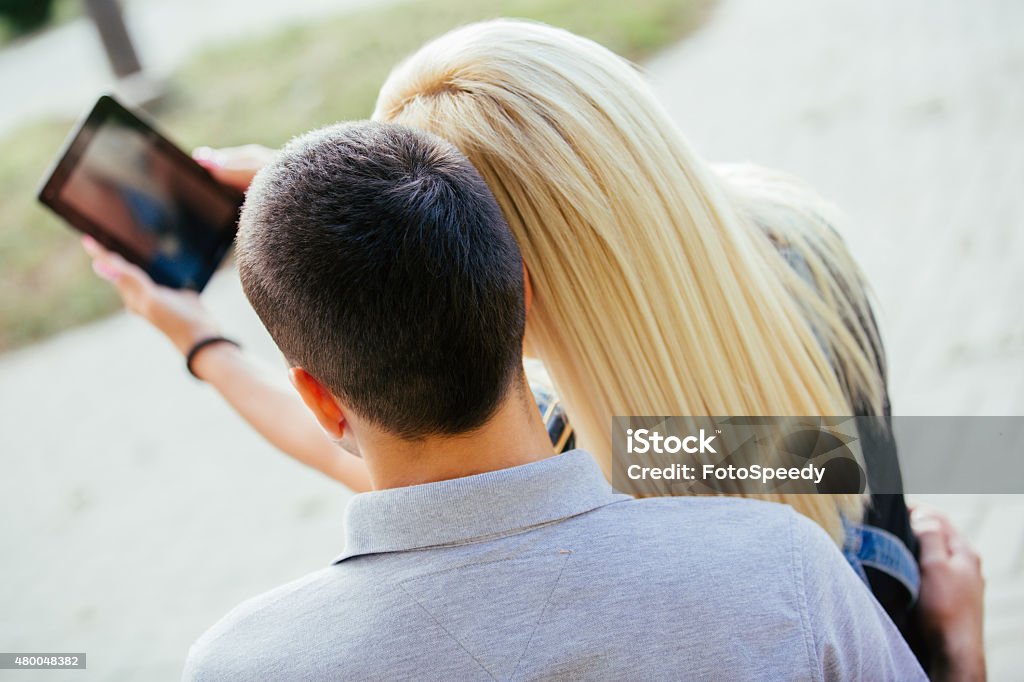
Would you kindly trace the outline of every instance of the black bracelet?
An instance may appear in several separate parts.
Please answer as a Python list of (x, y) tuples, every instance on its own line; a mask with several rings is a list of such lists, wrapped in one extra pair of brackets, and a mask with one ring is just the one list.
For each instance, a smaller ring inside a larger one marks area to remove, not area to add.
[(190, 374), (194, 377), (201, 380), (194, 370), (192, 365), (195, 358), (201, 350), (208, 346), (220, 343), (227, 343), (241, 349), (241, 347), (239, 343), (231, 339), (221, 336), (213, 336), (201, 339), (193, 344), (186, 355), (186, 367)]

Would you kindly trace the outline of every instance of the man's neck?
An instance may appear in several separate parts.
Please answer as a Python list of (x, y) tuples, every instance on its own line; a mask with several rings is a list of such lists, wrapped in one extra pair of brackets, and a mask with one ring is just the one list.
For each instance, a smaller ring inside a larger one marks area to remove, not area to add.
[(524, 379), (521, 388), (512, 388), (487, 423), (471, 432), (454, 436), (431, 436), (419, 441), (409, 441), (378, 432), (369, 437), (359, 436), (359, 449), (368, 469), (374, 490), (395, 488), (458, 478), (517, 466), (540, 460), (553, 455), (552, 444)]

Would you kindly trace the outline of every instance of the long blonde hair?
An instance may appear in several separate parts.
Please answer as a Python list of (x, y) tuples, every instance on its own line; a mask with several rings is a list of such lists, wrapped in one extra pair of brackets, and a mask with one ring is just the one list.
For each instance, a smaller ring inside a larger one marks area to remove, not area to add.
[[(850, 415), (853, 398), (877, 409), (881, 401), (880, 379), (869, 333), (852, 321), (862, 320), (868, 308), (860, 275), (829, 223), (837, 220), (829, 207), (790, 178), (747, 167), (714, 170), (691, 150), (633, 65), (596, 43), (560, 29), (520, 20), (495, 20), (461, 27), (425, 45), (392, 72), (380, 92), (373, 118), (412, 126), (447, 138), (471, 159), (494, 193), (520, 245), (535, 293), (527, 328), (527, 345), (545, 362), (582, 446), (610, 472), (612, 415)], [(772, 495), (820, 523), (836, 540), (842, 536), (840, 514), (859, 520), (864, 502), (862, 496)], [(781, 255), (783, 250), (799, 254), (800, 269)]]

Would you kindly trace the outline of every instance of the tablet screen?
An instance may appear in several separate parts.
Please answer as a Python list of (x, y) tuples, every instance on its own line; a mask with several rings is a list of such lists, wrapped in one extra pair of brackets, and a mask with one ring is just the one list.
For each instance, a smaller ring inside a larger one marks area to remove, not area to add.
[(104, 98), (78, 131), (40, 198), (71, 223), (144, 268), (156, 282), (178, 288), (202, 289), (233, 239), (241, 197), (225, 189), (190, 158), (146, 124), (108, 98)]

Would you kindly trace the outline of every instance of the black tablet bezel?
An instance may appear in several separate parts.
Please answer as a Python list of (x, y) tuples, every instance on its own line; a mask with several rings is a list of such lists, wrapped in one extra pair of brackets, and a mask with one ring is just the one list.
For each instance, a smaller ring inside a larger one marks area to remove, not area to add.
[[(242, 193), (215, 180), (212, 175), (185, 152), (157, 130), (152, 123), (122, 105), (110, 95), (102, 95), (91, 110), (70, 133), (38, 192), (38, 199), (77, 230), (92, 237), (105, 247), (118, 253), (145, 270), (148, 264), (146, 259), (103, 227), (61, 200), (60, 193), (98, 129), (108, 120), (115, 117), (143, 134), (148, 141), (175, 163), (183, 172), (192, 174), (202, 179), (228, 200), (236, 204), (239, 210), (245, 198)], [(232, 219), (215, 229), (224, 236), (201, 256), (205, 267), (192, 289), (202, 291), (232, 245), (237, 230), (238, 210)]]

